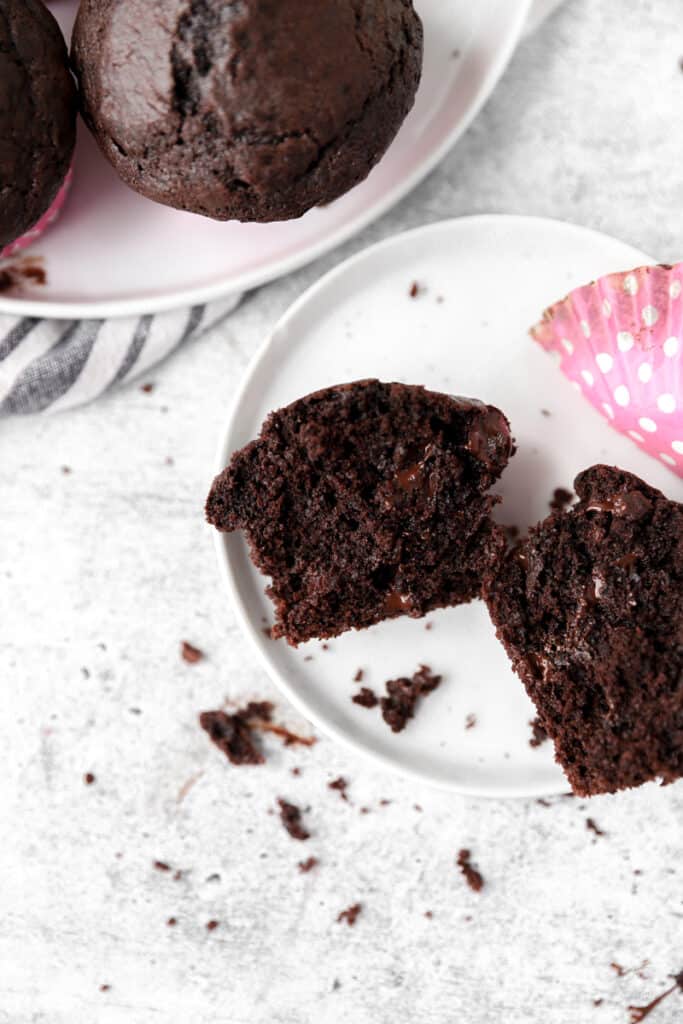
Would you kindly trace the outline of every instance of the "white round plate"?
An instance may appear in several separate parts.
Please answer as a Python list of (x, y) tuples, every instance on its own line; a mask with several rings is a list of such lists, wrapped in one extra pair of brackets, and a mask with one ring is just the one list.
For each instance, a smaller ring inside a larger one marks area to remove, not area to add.
[[(420, 384), (439, 391), (477, 397), (505, 410), (519, 447), (496, 490), (504, 496), (496, 518), (523, 528), (545, 516), (553, 489), (570, 486), (577, 472), (598, 461), (615, 463), (640, 475), (678, 500), (683, 500), (683, 482), (609, 426), (559, 372), (554, 361), (530, 340), (527, 331), (548, 304), (578, 285), (604, 273), (652, 262), (644, 253), (596, 232), (555, 221), (523, 217), (481, 216), (434, 224), (390, 239), (362, 252), (324, 277), (289, 310), (253, 362), (240, 391), (220, 447), (219, 470), (227, 463), (232, 452), (257, 435), (267, 413), (319, 388), (366, 377)], [(326, 648), (314, 641), (295, 649), (264, 636), (264, 622), (272, 623), (272, 609), (263, 591), (267, 581), (252, 568), (242, 534), (215, 536), (220, 569), (243, 626), (270, 677), (295, 706), (324, 732), (395, 770), (462, 793), (496, 796), (539, 796), (568, 790), (548, 743), (535, 750), (529, 744), (532, 707), (498, 643), (483, 603), (432, 613), (424, 620), (401, 618), (331, 640)], [(394, 736), (378, 713), (353, 705), (354, 675), (362, 667), (365, 683), (381, 695), (388, 679), (411, 674), (423, 662), (445, 677), (441, 687), (425, 699), (403, 733)], [(408, 297), (413, 280), (423, 289), (417, 298)], [(465, 729), (467, 715), (476, 715), (476, 727)]]
[[(415, 0), (425, 28), (424, 74), (416, 103), (390, 150), (364, 183), (328, 207), (312, 210), (300, 220), (273, 224), (219, 223), (154, 204), (123, 186), (81, 124), (74, 185), (61, 219), (35, 246), (35, 252), (46, 261), (47, 284), (17, 297), (0, 296), (0, 311), (23, 315), (71, 318), (139, 315), (203, 302), (265, 283), (314, 259), (352, 236), (407, 194), (437, 164), (469, 124), (494, 87), (516, 45), (530, 7), (530, 0), (447, 0)], [(76, 0), (63, 0), (52, 7), (69, 37), (77, 5)]]

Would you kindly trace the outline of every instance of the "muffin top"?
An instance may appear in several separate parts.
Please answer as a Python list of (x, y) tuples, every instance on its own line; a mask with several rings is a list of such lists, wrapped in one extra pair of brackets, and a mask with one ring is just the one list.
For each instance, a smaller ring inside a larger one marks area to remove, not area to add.
[(0, 0), (0, 248), (19, 237), (34, 225), (51, 205), (68, 171), (75, 143), (76, 88), (68, 67), (68, 54), (64, 40), (54, 17), (40, 0)]
[(122, 179), (142, 194), (166, 204), (219, 219), (274, 220), (299, 216), (312, 206), (329, 202), (363, 179), (388, 146), (413, 103), (422, 63), (422, 26), (409, 0), (241, 0), (238, 4), (216, 0), (82, 0), (73, 38), (73, 60), (80, 81), (85, 119)]

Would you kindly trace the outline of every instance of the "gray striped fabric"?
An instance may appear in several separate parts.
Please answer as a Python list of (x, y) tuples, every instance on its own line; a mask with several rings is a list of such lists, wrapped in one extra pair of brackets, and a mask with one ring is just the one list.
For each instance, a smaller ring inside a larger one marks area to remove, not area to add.
[(71, 321), (20, 318), (0, 314), (0, 416), (36, 413), (52, 413), (91, 401), (110, 388), (130, 382), (148, 370), (189, 338), (198, 336), (217, 324), (237, 306), (241, 296), (233, 296), (211, 304), (158, 315), (116, 319)]

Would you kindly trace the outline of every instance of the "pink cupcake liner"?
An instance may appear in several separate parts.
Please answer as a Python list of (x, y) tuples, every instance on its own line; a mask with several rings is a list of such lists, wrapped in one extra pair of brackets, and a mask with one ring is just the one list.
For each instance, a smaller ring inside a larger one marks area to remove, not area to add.
[(547, 351), (558, 356), (561, 370), (614, 428), (627, 435), (646, 452), (683, 477), (683, 390), (681, 376), (683, 357), (683, 262), (675, 265), (646, 266), (627, 272), (611, 274), (576, 289), (545, 312), (542, 321), (530, 330), (531, 336)]
[(0, 259), (4, 259), (12, 256), (33, 244), (58, 217), (65, 203), (73, 177), (73, 170), (70, 169), (54, 201), (45, 213), (33, 227), (23, 235), (0, 250)]

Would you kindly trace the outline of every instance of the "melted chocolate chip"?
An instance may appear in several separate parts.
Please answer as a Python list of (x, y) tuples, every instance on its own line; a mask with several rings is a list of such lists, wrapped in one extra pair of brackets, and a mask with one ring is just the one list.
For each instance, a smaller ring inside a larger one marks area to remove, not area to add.
[(476, 459), (484, 464), (487, 469), (491, 470), (495, 469), (510, 451), (511, 444), (506, 422), (501, 413), (496, 409), (485, 407), (475, 417), (470, 429), (466, 447)]
[(410, 597), (395, 590), (391, 590), (387, 595), (385, 601), (385, 607), (387, 612), (391, 614), (396, 613), (403, 613), (408, 611), (412, 608), (412, 603)]

